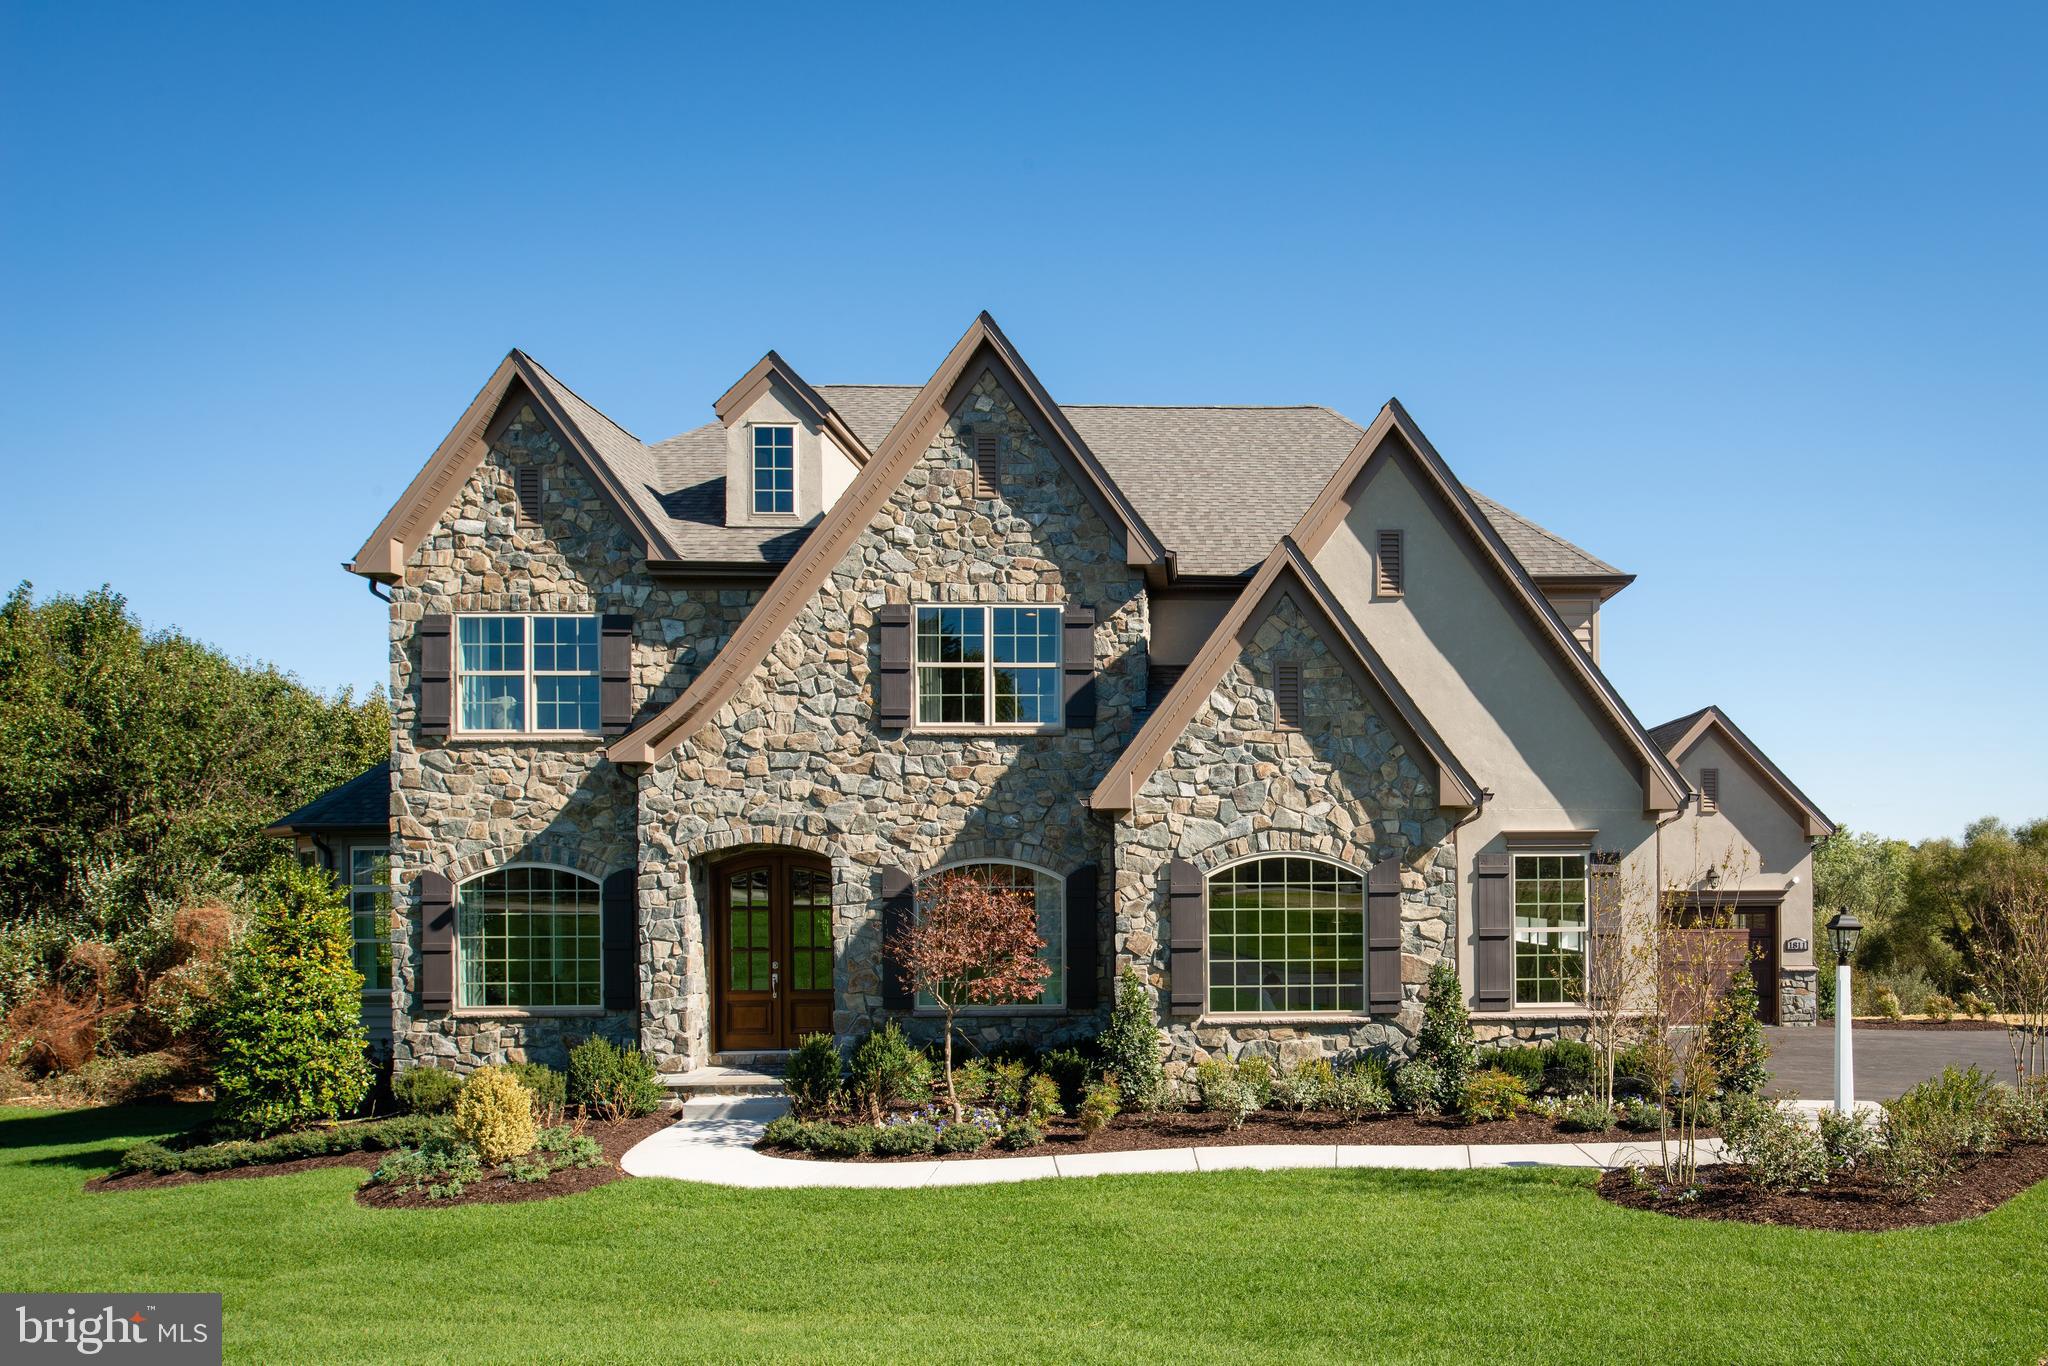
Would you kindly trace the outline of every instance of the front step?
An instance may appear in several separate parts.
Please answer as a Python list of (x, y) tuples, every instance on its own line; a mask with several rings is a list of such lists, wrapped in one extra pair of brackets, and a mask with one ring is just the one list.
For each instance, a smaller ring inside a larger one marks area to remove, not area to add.
[(786, 1095), (782, 1073), (787, 1053), (728, 1054), (714, 1054), (710, 1064), (687, 1072), (663, 1074), (659, 1079), (679, 1101), (720, 1097), (770, 1097)]

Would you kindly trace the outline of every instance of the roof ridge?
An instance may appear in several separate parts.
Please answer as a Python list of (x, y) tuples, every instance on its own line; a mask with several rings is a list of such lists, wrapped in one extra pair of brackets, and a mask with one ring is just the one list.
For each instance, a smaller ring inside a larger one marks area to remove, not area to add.
[(515, 347), (514, 351), (544, 377), (621, 434), (643, 447), (648, 444), (591, 402), (523, 349)]

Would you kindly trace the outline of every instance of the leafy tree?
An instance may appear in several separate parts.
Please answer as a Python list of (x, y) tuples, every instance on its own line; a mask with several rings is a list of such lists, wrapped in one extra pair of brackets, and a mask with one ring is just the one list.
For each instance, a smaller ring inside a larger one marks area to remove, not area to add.
[(281, 857), (262, 875), (254, 917), (231, 957), (230, 980), (218, 1013), (217, 1113), (220, 1126), (229, 1132), (259, 1137), (312, 1121), (340, 1119), (356, 1111), (372, 1084), (360, 1011), (361, 974), (353, 966), (350, 916), (343, 896), (327, 873)]

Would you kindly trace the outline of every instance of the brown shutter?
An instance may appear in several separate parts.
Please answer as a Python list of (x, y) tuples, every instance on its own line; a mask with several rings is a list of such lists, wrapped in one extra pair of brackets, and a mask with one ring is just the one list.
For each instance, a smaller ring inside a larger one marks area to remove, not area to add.
[(1586, 968), (1586, 995), (1588, 1004), (1597, 1010), (1627, 1003), (1605, 999), (1620, 992), (1626, 975), (1621, 969), (1620, 957), (1628, 948), (1623, 925), (1618, 861), (1595, 861), (1588, 867), (1589, 883), (1588, 905), (1589, 951)]
[(1397, 857), (1389, 856), (1372, 866), (1368, 873), (1366, 933), (1368, 1004), (1372, 1011), (1398, 1011), (1403, 1002), (1401, 963), (1401, 866)]
[(1097, 719), (1097, 690), (1094, 647), (1095, 614), (1092, 608), (1068, 606), (1063, 614), (1063, 663), (1064, 725), (1071, 730), (1093, 729)]
[(445, 875), (434, 871), (419, 873), (416, 884), (421, 916), (421, 953), (418, 984), (418, 1008), (424, 1011), (447, 1011), (454, 1005), (455, 899), (453, 885)]
[(875, 610), (878, 644), (878, 669), (875, 682), (876, 723), (883, 727), (906, 727), (911, 724), (912, 688), (912, 608), (907, 604), (887, 604)]
[(1000, 493), (1001, 481), (1000, 443), (997, 432), (990, 430), (976, 430), (974, 437), (974, 455), (978, 498), (994, 498)]
[(1512, 1000), (1512, 928), (1510, 872), (1510, 856), (1503, 854), (1484, 854), (1475, 859), (1476, 998), (1480, 1010), (1507, 1010)]
[(1387, 597), (1400, 596), (1404, 590), (1403, 537), (1402, 530), (1379, 530), (1376, 582), (1377, 595)]
[(1090, 863), (1072, 872), (1065, 882), (1066, 982), (1066, 1004), (1068, 1009), (1079, 1011), (1093, 1010), (1097, 1006), (1100, 957), (1098, 926), (1098, 868)]
[(1700, 814), (1715, 814), (1718, 810), (1718, 800), (1719, 772), (1717, 768), (1703, 768), (1700, 773)]
[(452, 663), (452, 617), (444, 613), (422, 616), (417, 631), (420, 655), (420, 680), (418, 726), (420, 733), (427, 736), (448, 736), (451, 727)]
[(880, 956), (884, 1009), (907, 1011), (914, 1007), (914, 997), (908, 975), (897, 953), (900, 937), (909, 931), (914, 919), (914, 882), (908, 871), (895, 867), (883, 867), (880, 875), (882, 952)]
[(1199, 869), (1191, 861), (1175, 858), (1169, 866), (1168, 889), (1169, 893), (1171, 984), (1171, 1009), (1173, 1014), (1201, 1014), (1205, 1008), (1207, 989), (1207, 915), (1205, 882)]
[(606, 734), (619, 735), (629, 728), (632, 720), (632, 639), (634, 620), (631, 615), (605, 614), (601, 619), (600, 646), (600, 695), (602, 728)]
[(637, 868), (626, 868), (612, 873), (604, 879), (601, 889), (601, 944), (604, 1007), (609, 1010), (624, 1011), (636, 1009), (639, 1001), (637, 901)]
[(1301, 670), (1299, 661), (1283, 659), (1274, 662), (1274, 687), (1277, 722), (1282, 729), (1299, 730), (1302, 725), (1303, 710), (1301, 684)]
[(515, 490), (518, 504), (529, 521), (538, 522), (541, 517), (543, 498), (543, 487), (542, 472), (537, 466), (522, 466), (515, 471)]

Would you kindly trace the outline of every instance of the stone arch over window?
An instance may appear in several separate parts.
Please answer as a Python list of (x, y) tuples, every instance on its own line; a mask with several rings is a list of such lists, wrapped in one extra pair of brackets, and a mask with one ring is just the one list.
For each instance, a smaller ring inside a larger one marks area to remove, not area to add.
[[(1042, 865), (1004, 858), (957, 858), (921, 874), (916, 883), (920, 899), (937, 880), (948, 874), (964, 874), (988, 881), (997, 886), (1029, 892), (1034, 899), (1039, 937), (1046, 942), (1039, 956), (1052, 969), (1037, 1000), (1027, 1003), (982, 1008), (995, 1013), (1042, 1009), (1053, 1010), (1064, 1009), (1066, 1002), (1064, 879), (1052, 869)], [(933, 1004), (928, 998), (920, 997), (918, 1004), (921, 1008)]]
[(547, 1012), (598, 1012), (603, 1008), (603, 926), (600, 881), (572, 867), (541, 862), (517, 862), (472, 875), (456, 885), (456, 1008)]
[(1207, 1009), (1210, 1013), (1289, 1015), (1363, 1013), (1366, 1009), (1366, 874), (1362, 869), (1321, 855), (1301, 853), (1262, 853), (1224, 863), (1207, 872)]

